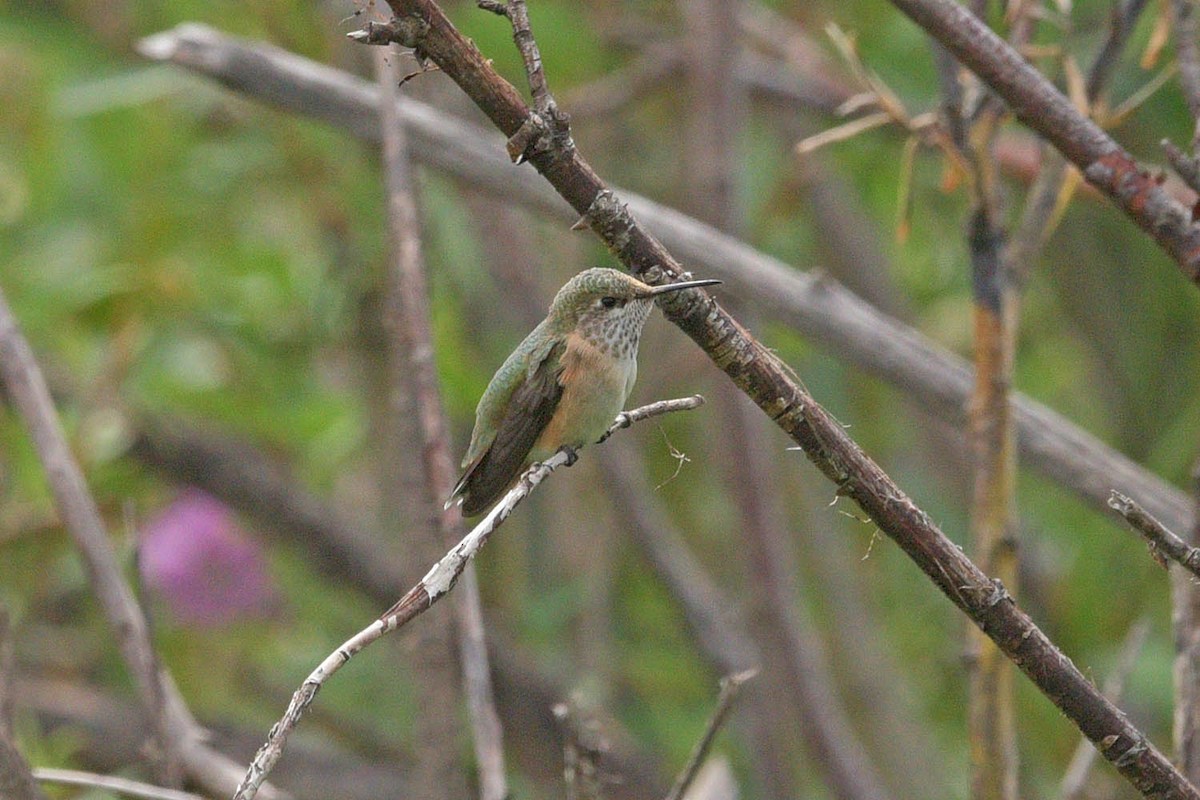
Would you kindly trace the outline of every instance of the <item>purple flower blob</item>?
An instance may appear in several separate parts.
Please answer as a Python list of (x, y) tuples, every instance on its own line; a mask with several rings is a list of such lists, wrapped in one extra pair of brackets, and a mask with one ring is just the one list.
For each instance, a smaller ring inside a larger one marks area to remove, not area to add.
[(199, 490), (189, 489), (183, 492), (142, 530), (140, 564), (144, 581), (162, 596), (179, 622), (189, 626), (217, 626), (245, 616), (263, 616), (273, 603), (275, 595), (262, 552), (258, 544), (241, 530), (231, 510), (215, 498)]

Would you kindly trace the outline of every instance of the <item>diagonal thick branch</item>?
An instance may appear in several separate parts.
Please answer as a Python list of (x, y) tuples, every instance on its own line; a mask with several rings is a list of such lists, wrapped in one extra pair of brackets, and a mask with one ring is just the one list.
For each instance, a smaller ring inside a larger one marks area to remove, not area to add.
[[(838, 494), (850, 497), (901, 547), (951, 601), (963, 611), (1065, 713), (1123, 775), (1147, 797), (1200, 797), (1200, 793), (1177, 772), (1165, 756), (1110, 703), (1010, 598), (1003, 588), (978, 569), (960, 550), (849, 437), (841, 425), (820, 406), (782, 363), (721, 307), (698, 291), (686, 291), (662, 304), (666, 317), (692, 338), (760, 408), (803, 448), (806, 454), (837, 487)], [(606, 243), (627, 268), (651, 282), (667, 281), (685, 271), (663, 245), (640, 225), (576, 150), (531, 152), (528, 159)], [(498, 75), (475, 45), (456, 29), (432, 0), (388, 0), (397, 18), (392, 22), (407, 31), (403, 43), (430, 60), (455, 81), (506, 136), (516, 135), (531, 114), (517, 90)]]
[[(971, 371), (965, 361), (875, 308), (829, 278), (788, 265), (675, 210), (617, 188), (636, 215), (650, 225), (680, 259), (722, 280), (738, 295), (754, 302), (757, 310), (824, 344), (837, 356), (899, 388), (904, 396), (936, 417), (961, 424), (972, 384)], [(211, 77), (237, 91), (336, 126), (362, 139), (379, 140), (379, 90), (360, 79), (265, 44), (245, 42), (200, 25), (187, 25), (144, 39), (138, 48), (151, 59), (168, 60)], [(1021, 461), (1055, 482), (1071, 489), (1107, 514), (1107, 501), (1113, 488), (1135, 497), (1169, 526), (1181, 530), (1191, 523), (1191, 502), (1186, 495), (1041, 404), (1017, 393), (1014, 398)], [(474, 188), (571, 221), (577, 217), (544, 181), (528, 170), (516, 170), (482, 130), (410, 98), (399, 109), (409, 131), (414, 157), (467, 183)]]

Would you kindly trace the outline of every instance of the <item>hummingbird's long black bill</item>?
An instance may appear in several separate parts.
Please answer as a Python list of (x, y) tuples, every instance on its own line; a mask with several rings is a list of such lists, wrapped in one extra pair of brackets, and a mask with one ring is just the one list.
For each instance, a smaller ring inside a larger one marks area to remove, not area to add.
[(652, 297), (684, 289), (721, 284), (722, 281), (718, 279), (701, 279), (653, 286), (649, 292), (643, 296)]

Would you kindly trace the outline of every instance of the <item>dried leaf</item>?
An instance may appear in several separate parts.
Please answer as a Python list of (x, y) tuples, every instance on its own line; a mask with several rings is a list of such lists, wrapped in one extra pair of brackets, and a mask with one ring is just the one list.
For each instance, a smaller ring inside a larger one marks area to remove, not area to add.
[(1063, 64), (1069, 96), (1073, 104), (1082, 114), (1086, 115), (1090, 114), (1086, 85), (1086, 79), (1073, 55), (1067, 54), (1063, 60)]
[(892, 119), (889, 115), (883, 112), (877, 112), (834, 127), (813, 135), (802, 140), (795, 145), (795, 151), (798, 155), (803, 156), (827, 145), (849, 139), (861, 133), (890, 123)]
[(1148, 41), (1139, 63), (1140, 67), (1145, 70), (1153, 69), (1157, 65), (1161, 52), (1170, 39), (1171, 25), (1171, 16), (1169, 0), (1160, 0), (1154, 24)]

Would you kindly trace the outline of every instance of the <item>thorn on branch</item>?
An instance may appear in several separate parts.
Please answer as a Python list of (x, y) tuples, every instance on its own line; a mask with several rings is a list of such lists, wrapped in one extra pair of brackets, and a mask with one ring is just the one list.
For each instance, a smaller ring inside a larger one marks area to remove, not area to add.
[(491, 12), (500, 16), (509, 17), (509, 8), (507, 3), (494, 0), (477, 0), (477, 5), (480, 9)]
[(429, 28), (428, 22), (419, 16), (411, 15), (402, 17), (397, 16), (386, 22), (368, 21), (362, 29), (346, 33), (347, 38), (359, 43), (371, 45), (385, 45), (393, 43), (413, 50), (419, 61), (424, 62), (420, 50), (420, 45)]
[[(1168, 139), (1163, 139), (1160, 144), (1164, 151), (1169, 162), (1174, 170), (1187, 185), (1196, 192), (1200, 193), (1200, 160), (1185, 153)], [(1193, 223), (1197, 218), (1196, 209), (1193, 207), (1192, 216)]]

